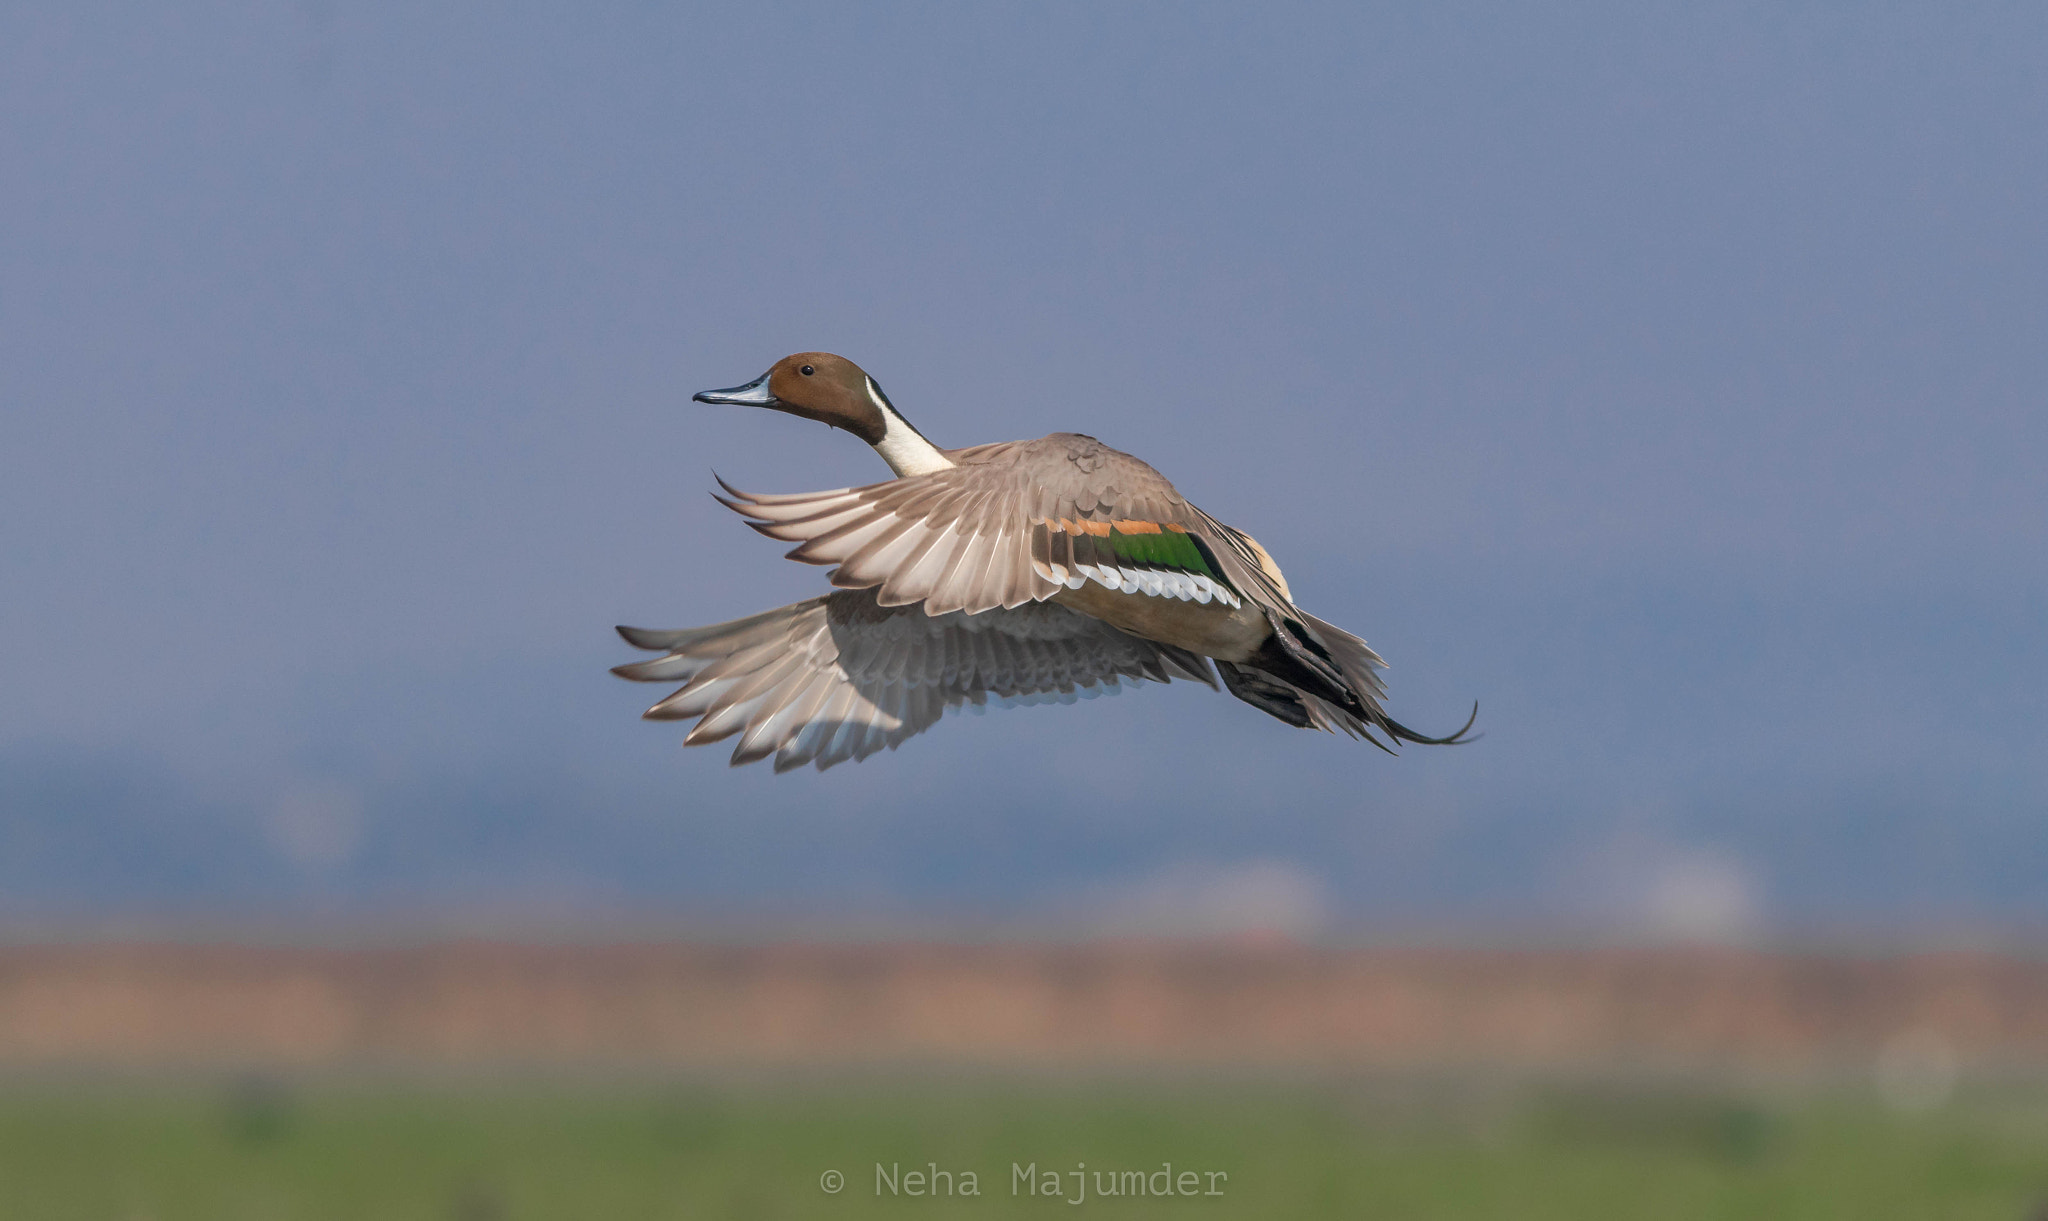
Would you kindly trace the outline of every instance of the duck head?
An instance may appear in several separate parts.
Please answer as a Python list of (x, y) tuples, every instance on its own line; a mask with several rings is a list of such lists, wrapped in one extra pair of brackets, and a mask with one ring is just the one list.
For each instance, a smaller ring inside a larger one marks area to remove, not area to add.
[(878, 443), (886, 432), (885, 397), (870, 377), (853, 362), (831, 353), (811, 352), (786, 356), (758, 378), (741, 386), (695, 394), (694, 401), (715, 404), (735, 404), (770, 408), (843, 428), (872, 445)]
[(733, 404), (770, 408), (846, 430), (874, 447), (899, 475), (918, 474), (954, 465), (897, 412), (877, 383), (851, 360), (830, 353), (808, 352), (784, 357), (756, 380), (731, 388), (694, 394), (695, 401), (713, 404)]

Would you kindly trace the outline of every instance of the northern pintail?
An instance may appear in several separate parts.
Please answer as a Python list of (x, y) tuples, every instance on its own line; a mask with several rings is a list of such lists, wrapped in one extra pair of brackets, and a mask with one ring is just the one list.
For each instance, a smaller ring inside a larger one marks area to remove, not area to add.
[(826, 566), (837, 592), (716, 626), (668, 631), (618, 627), (628, 643), (665, 656), (613, 669), (622, 678), (684, 685), (644, 714), (656, 720), (699, 718), (684, 744), (705, 744), (738, 734), (733, 766), (773, 756), (777, 772), (812, 763), (820, 769), (896, 746), (961, 706), (1072, 700), (1115, 691), (1120, 681), (1188, 679), (1216, 687), (1211, 661), (1231, 694), (1293, 726), (1345, 732), (1389, 750), (1373, 730), (1396, 742), (1447, 744), (1465, 741), (1476, 716), (1445, 738), (1420, 735), (1384, 713), (1380, 657), (1360, 639), (1299, 609), (1278, 566), (1258, 541), (1199, 510), (1148, 464), (1080, 433), (940, 450), (906, 421), (872, 377), (843, 357), (815, 352), (788, 356), (751, 383), (695, 395), (698, 402), (771, 408), (845, 429), (874, 448), (898, 477), (866, 486), (797, 495), (752, 495), (724, 483), (721, 501), (768, 537), (798, 544), (788, 558)]

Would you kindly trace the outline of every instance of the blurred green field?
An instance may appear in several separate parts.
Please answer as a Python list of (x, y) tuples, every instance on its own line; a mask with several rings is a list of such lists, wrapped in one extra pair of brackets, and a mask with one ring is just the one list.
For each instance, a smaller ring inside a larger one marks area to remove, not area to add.
[[(874, 1077), (805, 1084), (790, 1082), (636, 1084), (550, 1081), (241, 1080), (225, 1083), (10, 1082), (0, 1096), (0, 1217), (55, 1221), (219, 1221), (347, 1218), (386, 1221), (524, 1221), (528, 1219), (982, 1217), (1041, 1215), (1076, 1208), (1135, 1218), (1203, 1215), (1272, 1218), (1742, 1218), (2032, 1221), (2048, 1201), (2048, 1088), (1975, 1089), (1928, 1113), (1898, 1116), (1857, 1091), (1745, 1096), (1666, 1086), (1507, 1084), (1454, 1079), (1178, 1082), (986, 1079), (888, 1084)], [(1146, 1189), (1216, 1187), (1221, 1196), (1098, 1195), (1096, 1172), (1148, 1173)], [(980, 1195), (910, 1195), (933, 1162), (962, 1190), (972, 1170)], [(1062, 1196), (1013, 1190), (1013, 1163), (1057, 1173)], [(1080, 1163), (1090, 1176), (1084, 1203), (1071, 1205)], [(876, 1164), (896, 1176), (898, 1195), (876, 1181)], [(845, 1177), (837, 1195), (820, 1186), (833, 1169)]]

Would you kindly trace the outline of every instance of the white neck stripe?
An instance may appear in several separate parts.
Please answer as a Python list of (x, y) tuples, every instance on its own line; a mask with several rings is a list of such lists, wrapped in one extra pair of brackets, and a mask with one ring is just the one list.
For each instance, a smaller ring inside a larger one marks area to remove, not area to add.
[(899, 477), (927, 474), (957, 465), (922, 436), (897, 413), (879, 391), (872, 379), (868, 377), (866, 384), (868, 395), (881, 414), (884, 422), (883, 436), (872, 445)]

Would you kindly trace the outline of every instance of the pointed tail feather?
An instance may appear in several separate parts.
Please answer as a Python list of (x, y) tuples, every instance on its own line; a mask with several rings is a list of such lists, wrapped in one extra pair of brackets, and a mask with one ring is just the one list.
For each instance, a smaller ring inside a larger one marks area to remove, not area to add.
[(1389, 717), (1383, 717), (1384, 725), (1388, 733), (1399, 741), (1430, 745), (1459, 745), (1471, 743), (1483, 737), (1484, 733), (1468, 735), (1476, 721), (1478, 705), (1475, 700), (1472, 712), (1465, 724), (1453, 734), (1441, 737), (1432, 737), (1419, 734)]

